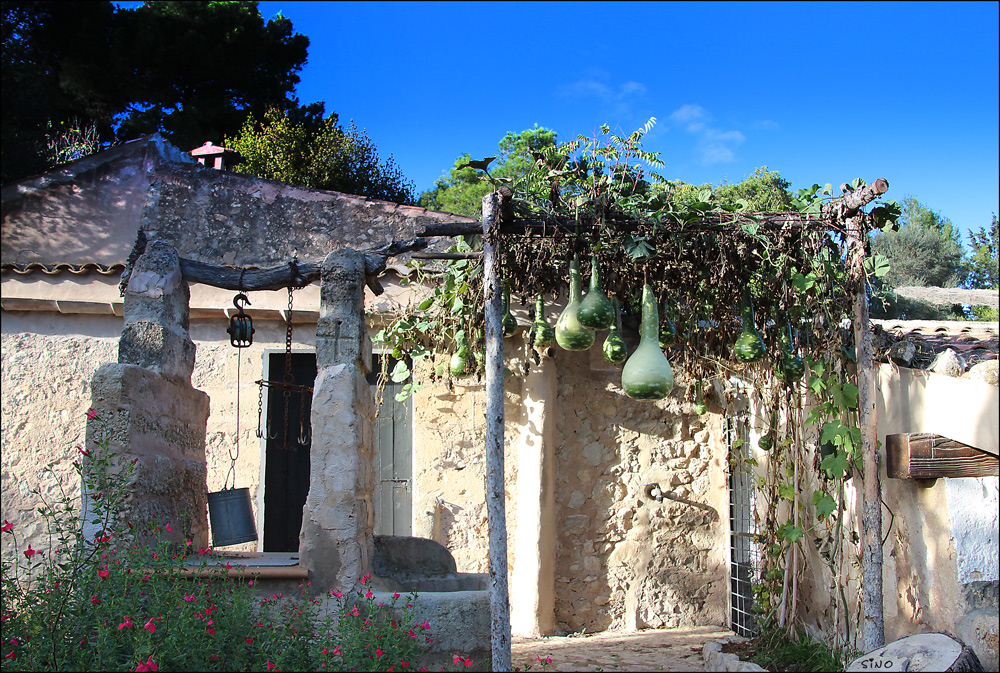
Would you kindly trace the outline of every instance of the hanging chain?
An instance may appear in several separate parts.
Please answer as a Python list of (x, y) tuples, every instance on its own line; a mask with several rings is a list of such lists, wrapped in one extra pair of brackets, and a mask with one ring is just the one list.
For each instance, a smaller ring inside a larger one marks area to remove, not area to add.
[(235, 455), (231, 448), (229, 454), (231, 461), (230, 466), (225, 478), (223, 486), (223, 490), (227, 490), (230, 477), (232, 475), (233, 483), (231, 488), (235, 489), (235, 467), (239, 456), (240, 428), (240, 397), (241, 367), (242, 356), (239, 349), (237, 352), (237, 376), (236, 387), (236, 422)]
[[(291, 282), (288, 289), (288, 310), (286, 318), (286, 343), (285, 360), (283, 380), (284, 385), (283, 394), (284, 408), (283, 441), (282, 446), (283, 450), (292, 450), (288, 443), (289, 406), (291, 389), (288, 387), (294, 384), (294, 376), (292, 372), (292, 361), (291, 363), (293, 327), (292, 324), (293, 292), (294, 288)], [(293, 264), (293, 276), (294, 274), (294, 262)]]

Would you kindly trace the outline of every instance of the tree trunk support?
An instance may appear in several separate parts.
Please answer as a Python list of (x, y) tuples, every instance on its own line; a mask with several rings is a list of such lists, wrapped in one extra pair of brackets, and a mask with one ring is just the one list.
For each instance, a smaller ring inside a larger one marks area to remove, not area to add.
[(482, 204), (483, 212), (486, 364), (485, 368), (486, 408), (486, 500), (488, 521), (492, 667), (493, 671), (512, 671), (511, 636), (507, 559), (507, 536), (505, 514), (504, 443), (504, 394), (502, 306), (502, 281), (499, 267), (500, 257), (499, 227), (501, 214), (501, 195), (495, 191), (484, 197)]
[(870, 185), (846, 195), (835, 204), (841, 221), (846, 225), (848, 250), (847, 267), (850, 285), (854, 292), (853, 318), (859, 394), (858, 404), (863, 466), (862, 483), (863, 597), (864, 621), (862, 630), (864, 651), (869, 652), (884, 646), (883, 590), (882, 573), (883, 562), (881, 496), (877, 431), (874, 356), (870, 324), (864, 265), (867, 231), (864, 217), (859, 211), (865, 205), (887, 191), (889, 182), (880, 178)]

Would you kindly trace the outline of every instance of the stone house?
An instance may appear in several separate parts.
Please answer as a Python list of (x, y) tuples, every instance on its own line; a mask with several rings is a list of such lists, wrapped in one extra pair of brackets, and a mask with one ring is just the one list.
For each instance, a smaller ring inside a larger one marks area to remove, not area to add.
[[(753, 446), (762, 421), (744, 401), (710, 396), (708, 413), (699, 416), (682, 372), (670, 397), (653, 403), (631, 400), (620, 390), (620, 372), (596, 352), (557, 351), (553, 358), (531, 359), (521, 331), (505, 343), (505, 362), (513, 373), (505, 382), (507, 519), (513, 630), (524, 635), (713, 624), (750, 624), (752, 481), (731, 473), (729, 452), (741, 431)], [(2, 336), (3, 342), (2, 517), (16, 524), (28, 540), (41, 540), (31, 484), (50, 497), (57, 484), (39, 479), (41, 466), (54, 461), (56, 475), (69, 480), (76, 446), (85, 442), (85, 410), (104, 393), (91, 387), (101, 367), (124, 361), (119, 344), (130, 317), (118, 283), (140, 231), (170, 246), (180, 258), (213, 265), (276, 267), (296, 259), (321, 261), (338, 249), (368, 251), (465, 218), (218, 171), (152, 136), (65, 165), (49, 173), (2, 187)], [(310, 384), (324, 368), (325, 321), (336, 298), (323, 294), (324, 280), (295, 291), (249, 292), (255, 330), (253, 346), (236, 350), (226, 331), (235, 309), (232, 292), (193, 282), (189, 289), (186, 335), (195, 347), (188, 380), (192, 401), (204, 393), (203, 473), (191, 473), (211, 493), (233, 481), (251, 492), (259, 540), (232, 548), (258, 560), (284, 555), (288, 570), (310, 575), (316, 585), (353, 582), (372, 567), (372, 534), (433, 539), (448, 549), (459, 573), (484, 573), (487, 568), (484, 435), (485, 389), (479, 380), (424, 376), (425, 387), (402, 404), (387, 390), (378, 418), (362, 407), (376, 449), (362, 458), (371, 473), (353, 484), (354, 564), (349, 572), (328, 573), (338, 551), (309, 555), (298, 545), (310, 543), (309, 522), (321, 516), (328, 503), (316, 501), (317, 489), (339, 480), (342, 466), (325, 452), (314, 405), (290, 403), (254, 382), (279, 380), (289, 366), (297, 383)], [(371, 353), (370, 337), (415, 290), (407, 285), (403, 254), (378, 277), (385, 294), (364, 290), (367, 334), (361, 336), (358, 363), (374, 389), (373, 373), (390, 354)], [(936, 528), (922, 528), (907, 517), (908, 535), (951, 536), (951, 526), (938, 516)], [(933, 549), (933, 562), (958, 576), (956, 559), (947, 549)], [(951, 622), (906, 616), (907, 628), (948, 628)], [(952, 590), (926, 598), (922, 618), (954, 596)], [(819, 615), (822, 584), (802, 603)], [(529, 324), (527, 308), (511, 307), (521, 326)]]

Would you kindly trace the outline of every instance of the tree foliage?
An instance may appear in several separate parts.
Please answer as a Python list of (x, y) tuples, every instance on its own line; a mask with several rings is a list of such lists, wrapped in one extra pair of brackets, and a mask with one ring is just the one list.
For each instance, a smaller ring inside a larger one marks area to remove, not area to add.
[[(959, 233), (948, 218), (922, 204), (912, 196), (903, 200), (903, 211), (898, 230), (875, 233), (871, 240), (872, 252), (887, 258), (890, 268), (877, 285), (877, 291), (888, 292), (902, 286), (955, 287), (962, 284), (966, 275), (964, 252)], [(889, 296), (882, 307), (879, 301), (873, 301), (872, 311), (873, 317), (920, 319), (961, 319), (965, 316), (958, 305), (945, 310), (924, 302)]]
[[(998, 230), (998, 220), (994, 212), (989, 230), (981, 226), (978, 231), (968, 231), (968, 240), (970, 249), (967, 264), (967, 283), (969, 288), (991, 289), (1000, 289), (1000, 274), (998, 274)], [(971, 310), (978, 320), (998, 320), (998, 312), (997, 308), (982, 306), (974, 306)]]
[(3, 2), (2, 123), (2, 182), (10, 181), (50, 168), (55, 160), (48, 148), (64, 124), (76, 120), (81, 127), (94, 126), (103, 145), (157, 131), (183, 150), (236, 133), (249, 113), (262, 116), (269, 107), (277, 107), (303, 119), (322, 119), (322, 103), (302, 107), (292, 93), (307, 55), (308, 37), (293, 32), (290, 20), (279, 16), (265, 23), (254, 0), (234, 2), (148, 2), (134, 9), (117, 9), (109, 2)]
[[(458, 158), (449, 172), (436, 180), (433, 188), (421, 194), (418, 204), (429, 209), (475, 217), (481, 216), (482, 198), (493, 189), (491, 182), (480, 175), (475, 168), (468, 165), (472, 159), (467, 152)], [(498, 145), (500, 151), (487, 168), (489, 175), (496, 179), (513, 179), (526, 175), (532, 164), (531, 154), (556, 147), (556, 132), (536, 126), (531, 129), (527, 129), (519, 133), (508, 132)]]
[(654, 191), (662, 190), (669, 194), (674, 202), (686, 205), (707, 200), (701, 198), (707, 189), (715, 201), (729, 205), (735, 205), (742, 201), (746, 203), (747, 209), (762, 212), (780, 212), (792, 210), (791, 198), (788, 190), (792, 183), (781, 177), (780, 172), (768, 170), (767, 165), (758, 168), (743, 180), (737, 183), (725, 182), (717, 187), (709, 183), (698, 185), (689, 184), (682, 181), (671, 181), (653, 186)]
[(252, 116), (248, 118), (237, 136), (225, 138), (225, 145), (241, 154), (245, 161), (235, 166), (234, 171), (312, 188), (331, 190), (399, 203), (413, 203), (413, 184), (407, 181), (391, 157), (382, 162), (374, 143), (352, 123), (346, 130), (339, 126), (337, 114), (332, 114), (317, 123), (293, 120), (287, 112), (272, 107), (260, 121)]

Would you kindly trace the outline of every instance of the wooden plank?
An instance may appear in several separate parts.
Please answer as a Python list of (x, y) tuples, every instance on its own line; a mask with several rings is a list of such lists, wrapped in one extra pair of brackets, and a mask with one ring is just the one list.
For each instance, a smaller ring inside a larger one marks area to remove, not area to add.
[(1000, 476), (1000, 458), (970, 446), (933, 433), (903, 433), (886, 436), (887, 475), (891, 478), (904, 479), (932, 479), (946, 477)]

